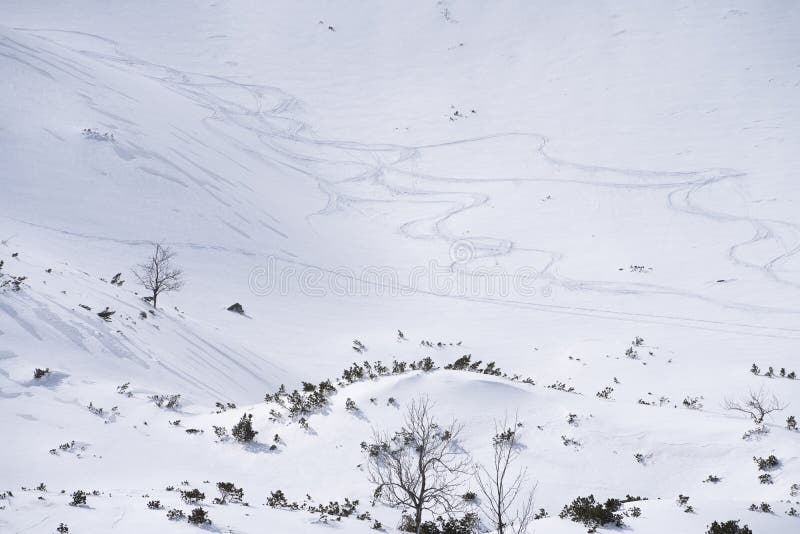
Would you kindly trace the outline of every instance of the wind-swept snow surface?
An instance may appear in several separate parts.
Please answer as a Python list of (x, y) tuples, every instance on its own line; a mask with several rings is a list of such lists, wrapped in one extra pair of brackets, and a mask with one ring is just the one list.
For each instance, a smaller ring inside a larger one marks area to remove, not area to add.
[[(800, 532), (800, 452), (800, 433), (787, 429), (786, 417), (800, 415), (800, 338), (800, 32), (800, 5), (793, 2), (352, 2), (219, 1), (41, 2), (3, 0), (0, 13), (0, 425), (7, 430), (0, 456), (0, 532), (50, 532), (65, 524), (71, 532), (190, 532), (199, 527), (165, 518), (167, 509), (192, 510), (178, 492), (199, 487), (214, 532), (307, 532), (326, 529), (320, 514), (265, 505), (273, 490), (302, 505), (359, 499), (358, 514), (328, 523), (343, 532), (396, 531), (403, 510), (375, 503), (362, 447), (375, 429), (398, 430), (406, 405), (421, 395), (430, 397), (442, 423), (456, 417), (465, 427), (460, 444), (477, 463), (489, 461), (495, 420), (516, 414), (522, 423), (519, 461), (536, 484), (535, 507), (549, 513), (531, 524), (530, 533), (579, 533), (587, 528), (557, 514), (577, 496), (648, 498), (624, 504), (626, 529), (638, 533), (704, 533), (712, 521), (738, 520), (758, 534)], [(155, 241), (173, 249), (186, 286), (149, 307), (130, 269), (145, 260)], [(300, 419), (263, 395), (330, 379), (337, 389), (327, 405)], [(776, 396), (785, 409), (767, 418), (760, 433), (746, 416), (722, 407), (752, 391)], [(257, 440), (244, 445), (216, 434), (215, 427), (230, 428), (251, 413)], [(389, 367), (380, 377), (348, 380), (342, 370), (364, 360)], [(247, 505), (213, 503), (217, 481), (242, 487)], [(464, 355), (502, 368), (498, 374), (443, 369)], [(438, 369), (393, 372), (392, 361), (416, 362), (430, 356)], [(761, 472), (752, 457), (777, 457), (779, 467)], [(76, 489), (88, 492), (86, 506), (68, 506)], [(181, 395), (170, 409), (159, 396)], [(116, 312), (108, 321), (96, 315), (107, 307)], [(675, 500), (688, 494), (691, 513)], [(245, 313), (226, 311), (238, 301)]]

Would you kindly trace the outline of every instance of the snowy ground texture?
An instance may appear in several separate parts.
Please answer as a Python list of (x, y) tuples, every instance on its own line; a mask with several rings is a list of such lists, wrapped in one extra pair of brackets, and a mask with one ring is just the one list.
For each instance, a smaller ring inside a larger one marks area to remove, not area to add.
[[(757, 534), (800, 532), (800, 485), (800, 432), (787, 429), (786, 417), (800, 414), (800, 380), (780, 377), (800, 368), (800, 2), (271, 1), (249, 0), (119, 2), (0, 0), (0, 23), (0, 334), (0, 533), (53, 533), (63, 522), (71, 533), (197, 532), (199, 527), (165, 517), (169, 507), (189, 511), (178, 490), (202, 489), (211, 533), (369, 533), (375, 519), (393, 533), (403, 511), (372, 502), (361, 444), (374, 428), (397, 429), (409, 401), (427, 394), (443, 422), (455, 417), (466, 427), (460, 443), (478, 463), (489, 460), (495, 419), (517, 414), (522, 424), (520, 460), (537, 486), (535, 506), (549, 512), (529, 529), (540, 534), (582, 533), (586, 527), (557, 516), (577, 496), (648, 497), (622, 527), (600, 529), (646, 534), (704, 533), (712, 521), (739, 520)], [(353, 361), (418, 361), (428, 356), (441, 368), (360, 380), (340, 388), (305, 428), (288, 415), (276, 421), (264, 394), (340, 377)], [(145, 258), (156, 240), (174, 249), (186, 286), (149, 308), (129, 269)], [(373, 519), (323, 522), (319, 514), (268, 507), (267, 497), (278, 488), (298, 503), (355, 500)], [(762, 388), (788, 405), (755, 434), (747, 416), (723, 409), (723, 401)], [(229, 427), (249, 412), (259, 436), (249, 446), (215, 436), (214, 426)], [(442, 369), (465, 354), (503, 369), (500, 376)], [(248, 504), (213, 504), (220, 480), (242, 487)], [(780, 460), (767, 485), (752, 458), (771, 455)], [(149, 397), (180, 393), (180, 406), (160, 409)], [(76, 489), (89, 493), (85, 506), (68, 505)], [(675, 502), (679, 494), (689, 496), (693, 514)], [(116, 312), (107, 323), (96, 314), (107, 306)], [(234, 301), (244, 305), (243, 316), (226, 310)], [(765, 502), (772, 512), (749, 511)]]

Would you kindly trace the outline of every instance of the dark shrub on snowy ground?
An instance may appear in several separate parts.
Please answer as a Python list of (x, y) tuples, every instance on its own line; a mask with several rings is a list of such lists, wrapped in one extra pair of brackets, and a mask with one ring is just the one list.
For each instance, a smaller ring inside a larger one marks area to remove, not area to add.
[(252, 414), (245, 414), (236, 425), (233, 426), (231, 432), (236, 440), (243, 443), (253, 441), (258, 432), (253, 430), (252, 423)]
[(623, 526), (623, 516), (618, 512), (621, 507), (621, 502), (616, 499), (609, 499), (603, 504), (596, 501), (592, 494), (587, 497), (577, 497), (570, 505), (565, 505), (562, 511), (559, 515), (562, 519), (568, 518), (575, 522), (579, 522), (590, 528), (588, 532), (596, 532), (597, 528), (608, 524), (612, 524), (619, 527)]
[(706, 533), (707, 534), (752, 534), (752, 532), (746, 524), (742, 527), (738, 526), (739, 520), (728, 520), (720, 523), (716, 521), (712, 523)]

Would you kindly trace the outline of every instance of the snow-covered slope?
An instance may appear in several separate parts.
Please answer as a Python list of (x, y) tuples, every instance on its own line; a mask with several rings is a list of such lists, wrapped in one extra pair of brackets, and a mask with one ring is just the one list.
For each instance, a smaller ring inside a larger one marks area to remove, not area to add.
[[(25, 275), (20, 291), (4, 286), (0, 301), (0, 423), (6, 429), (0, 479), (13, 496), (0, 501), (0, 531), (53, 532), (62, 521), (74, 532), (189, 532), (193, 527), (146, 508), (148, 499), (188, 509), (167, 486), (205, 488), (213, 529), (236, 532), (308, 532), (323, 528), (315, 515), (265, 507), (268, 493), (281, 488), (291, 500), (322, 502), (355, 498), (392, 532), (401, 510), (372, 505), (361, 445), (373, 428), (397, 428), (405, 405), (421, 393), (435, 400), (440, 418), (457, 417), (465, 426), (464, 445), (479, 462), (489, 458), (494, 419), (516, 412), (525, 426), (521, 459), (538, 485), (536, 503), (552, 516), (533, 523), (536, 532), (581, 532), (586, 528), (556, 516), (577, 495), (649, 497), (627, 527), (638, 533), (703, 532), (712, 520), (740, 519), (758, 533), (799, 531), (800, 519), (788, 516), (791, 485), (800, 483), (800, 434), (786, 430), (784, 422), (800, 402), (800, 381), (762, 376), (768, 368), (800, 371), (800, 224), (796, 170), (800, 165), (800, 8), (793, 2), (593, 3), (569, 2), (274, 2), (234, 0), (192, 5), (167, 1), (58, 3), (4, 0), (0, 28), (0, 283)], [(441, 368), (463, 355), (499, 365), (508, 377), (444, 370), (411, 372), (348, 384), (303, 430), (295, 421), (271, 421), (264, 393), (337, 378), (354, 361), (416, 361), (429, 355)], [(164, 295), (152, 314), (129, 269), (146, 257), (154, 241), (172, 247), (187, 279), (183, 291)], [(744, 441), (750, 421), (722, 408), (723, 401), (762, 387), (790, 406), (768, 421), (769, 434)], [(212, 426), (230, 427), (245, 413), (253, 413), (259, 444), (247, 448), (215, 437)], [(243, 486), (249, 507), (210, 504), (218, 480)], [(753, 455), (780, 458), (773, 484), (760, 484)], [(179, 410), (159, 409), (149, 395), (181, 394)], [(98, 490), (85, 508), (66, 506), (75, 489)], [(366, 532), (373, 523), (347, 518), (336, 525), (344, 532)], [(694, 515), (674, 503), (678, 494), (690, 495)], [(637, 335), (644, 339), (634, 359), (625, 355)], [(107, 306), (117, 312), (108, 323), (95, 314)], [(702, 398), (700, 411), (683, 407), (686, 398)], [(234, 301), (244, 305), (244, 316), (225, 311)], [(770, 502), (772, 514), (746, 510)], [(562, 381), (577, 394), (547, 388)], [(355, 415), (344, 408), (348, 397), (361, 409)], [(34, 368), (51, 369), (44, 379), (33, 379)], [(711, 473), (723, 478), (719, 485), (702, 482)], [(42, 482), (47, 492), (24, 491)], [(368, 350), (353, 352), (354, 337)], [(595, 394), (613, 387), (609, 400)], [(108, 283), (119, 272), (125, 284)]]

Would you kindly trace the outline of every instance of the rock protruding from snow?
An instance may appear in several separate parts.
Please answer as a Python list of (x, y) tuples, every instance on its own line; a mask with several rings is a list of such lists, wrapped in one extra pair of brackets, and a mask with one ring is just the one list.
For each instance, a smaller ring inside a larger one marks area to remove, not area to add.
[(227, 308), (227, 310), (233, 312), (241, 314), (244, 314), (244, 310), (241, 304), (237, 302)]

